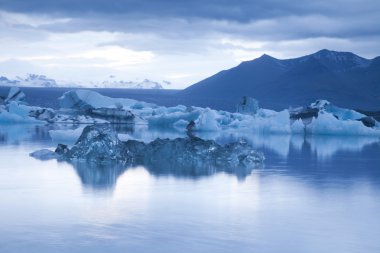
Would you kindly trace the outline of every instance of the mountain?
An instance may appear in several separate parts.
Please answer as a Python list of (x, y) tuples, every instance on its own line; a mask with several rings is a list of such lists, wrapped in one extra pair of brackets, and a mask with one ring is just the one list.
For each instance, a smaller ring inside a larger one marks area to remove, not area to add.
[(29, 74), (24, 78), (18, 77), (14, 80), (11, 80), (6, 77), (2, 76), (0, 76), (0, 85), (3, 86), (10, 86), (31, 87), (56, 87), (58, 86), (55, 80), (53, 79), (48, 78), (43, 75)]
[(98, 88), (117, 88), (140, 89), (164, 89), (164, 87), (169, 86), (171, 83), (167, 81), (158, 82), (147, 79), (142, 80), (130, 81), (116, 80), (114, 76), (110, 76), (107, 80), (99, 82), (77, 82), (57, 81), (53, 79), (48, 78), (44, 75), (30, 74), (26, 74), (28, 75), (24, 78), (18, 76), (13, 80), (3, 76), (0, 76), (0, 86), (8, 86), (31, 87), (64, 87), (81, 88), (85, 87)]
[(120, 88), (141, 89), (164, 89), (165, 86), (170, 85), (170, 82), (166, 81), (163, 81), (162, 83), (154, 81), (147, 79), (145, 79), (141, 81), (135, 80), (137, 81), (131, 81), (115, 80), (115, 76), (110, 76), (110, 78), (109, 79), (102, 82), (91, 82), (90, 85), (91, 87), (102, 88)]
[(350, 108), (369, 110), (380, 110), (380, 57), (372, 59), (366, 59), (350, 52), (337, 52), (324, 49), (312, 54), (297, 58), (281, 60), (265, 54), (255, 60), (243, 62), (239, 65), (231, 69), (222, 71), (191, 86), (179, 93), (177, 97), (186, 98), (193, 98), (197, 100), (199, 106), (205, 106), (202, 101), (206, 101), (211, 106), (224, 100), (224, 110), (234, 110), (236, 104), (243, 95), (250, 96), (258, 100), (261, 107), (280, 110), (292, 106), (306, 105), (318, 99), (326, 99), (339, 106)]

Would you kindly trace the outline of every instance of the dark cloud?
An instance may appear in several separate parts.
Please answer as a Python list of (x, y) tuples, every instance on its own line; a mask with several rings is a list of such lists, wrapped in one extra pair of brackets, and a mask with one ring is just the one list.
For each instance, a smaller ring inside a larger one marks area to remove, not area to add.
[[(7, 55), (21, 55), (45, 54), (45, 45), (50, 49), (49, 54), (58, 54), (62, 50), (69, 53), (76, 44), (100, 48), (110, 46), (115, 46), (138, 51), (151, 51), (161, 62), (156, 66), (166, 66), (168, 76), (178, 65), (178, 74), (199, 73), (199, 62), (211, 61), (208, 65), (215, 65), (215, 70), (225, 66), (221, 62), (228, 62), (228, 66), (234, 66), (239, 61), (256, 57), (263, 53), (268, 53), (277, 56), (295, 57), (325, 48), (336, 50), (352, 51), (370, 57), (380, 54), (380, 5), (378, 0), (203, 0), (0, 0), (0, 34), (2, 39), (0, 53)], [(28, 51), (25, 46), (34, 49)], [(186, 70), (195, 69), (192, 73)], [(176, 62), (171, 66), (170, 61)]]
[(210, 0), (206, 1), (200, 0), (156, 0), (152, 1), (144, 0), (58, 0), (51, 1), (41, 0), (24, 1), (26, 0), (1, 0), (0, 2), (3, 9), (11, 11), (29, 13), (52, 13), (70, 15), (80, 15), (86, 13), (111, 14), (128, 14), (134, 16), (157, 17), (205, 18), (209, 19), (222, 19), (242, 21), (285, 15), (290, 12), (305, 12), (310, 7), (307, 5), (299, 5), (296, 1), (285, 4), (281, 1), (273, 0), (259, 1), (239, 0), (241, 1), (219, 0)]
[(0, 0), (0, 9), (25, 14), (41, 14), (49, 16), (72, 18), (71, 22), (42, 26), (41, 28), (53, 31), (66, 32), (75, 32), (84, 30), (141, 33), (154, 33), (169, 38), (189, 38), (197, 36), (208, 36), (214, 33), (221, 33), (241, 37), (265, 40), (277, 40), (322, 37), (331, 37), (348, 38), (362, 36), (380, 35), (380, 5), (377, 0), (343, 0), (291, 1), (275, 0), (210, 0), (206, 1), (202, 0), (93, 0), (56, 0), (52, 1), (40, 0)]
[(268, 19), (292, 15), (313, 15), (318, 14), (334, 16), (335, 15), (340, 16), (351, 15), (359, 13), (369, 13), (380, 10), (378, 0), (321, 0), (307, 1), (291, 0), (287, 1), (279, 0), (206, 0), (140, 0), (55, 0), (51, 1), (41, 0), (0, 0), (1, 9), (17, 12), (30, 13), (50, 13), (73, 16), (78, 16), (91, 13), (102, 14), (127, 14), (133, 16), (152, 18), (183, 18), (185, 19), (198, 18), (224, 20), (243, 22), (262, 19)]

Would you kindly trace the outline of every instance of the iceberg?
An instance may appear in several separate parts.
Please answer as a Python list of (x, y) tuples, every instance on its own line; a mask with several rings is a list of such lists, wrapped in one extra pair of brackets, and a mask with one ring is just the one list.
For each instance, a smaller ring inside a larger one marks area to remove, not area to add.
[(325, 100), (318, 100), (307, 107), (299, 108), (289, 110), (290, 112), (291, 124), (293, 124), (292, 128), (294, 133), (302, 133), (301, 120), (304, 126), (303, 130), (305, 134), (332, 135), (380, 135), (380, 130), (379, 123), (373, 118), (365, 115), (354, 110), (342, 108), (336, 106)]
[(60, 157), (60, 155), (56, 152), (52, 152), (51, 150), (47, 149), (42, 149), (31, 153), (30, 156), (36, 158), (41, 159), (39, 160), (44, 160), (59, 159)]
[(247, 96), (243, 96), (237, 106), (237, 112), (239, 113), (252, 115), (256, 114), (259, 108), (259, 105), (257, 100)]
[(0, 123), (9, 122), (64, 124), (102, 124), (106, 123), (140, 125), (146, 125), (150, 130), (157, 129), (169, 129), (194, 136), (194, 134), (230, 131), (243, 131), (258, 134), (302, 134), (313, 135), (317, 134), (344, 135), (370, 135), (380, 136), (380, 125), (374, 118), (353, 110), (338, 107), (325, 100), (318, 100), (308, 106), (283, 110), (279, 112), (258, 107), (257, 101), (246, 96), (240, 102), (235, 113), (192, 106), (188, 107), (182, 105), (167, 107), (125, 98), (110, 98), (90, 90), (72, 90), (65, 93), (59, 98), (60, 110), (30, 106), (23, 102), (24, 96), (17, 88), (12, 88), (8, 96), (0, 107)]
[(11, 87), (9, 93), (7, 97), (4, 101), (4, 103), (9, 103), (11, 101), (24, 101), (25, 97), (26, 97), (24, 93), (17, 87)]
[(128, 109), (133, 109), (140, 110), (144, 109), (157, 107), (156, 105), (131, 99), (123, 98), (111, 98), (100, 94), (94, 91), (88, 90), (83, 90), (79, 89), (77, 90), (73, 90), (66, 92), (59, 98), (58, 98), (61, 108), (73, 109), (85, 111), (89, 109), (110, 108), (118, 108), (122, 107)]
[[(129, 99), (116, 99), (105, 97), (93, 91), (83, 91), (82, 90), (66, 92), (61, 99), (66, 106), (78, 110), (82, 110), (86, 107), (87, 115), (94, 117), (94, 112), (102, 114), (103, 118), (110, 122), (117, 122), (118, 114), (122, 115), (122, 122), (131, 122), (136, 123), (136, 119), (148, 125), (150, 129), (170, 129), (182, 132), (188, 132), (191, 134), (205, 132), (218, 132), (228, 130), (249, 131), (259, 134), (307, 134), (358, 135), (380, 135), (380, 128), (378, 123), (372, 118), (353, 110), (337, 107), (325, 100), (319, 100), (306, 107), (284, 110), (279, 112), (260, 108), (255, 111), (253, 107), (250, 109), (251, 113), (234, 113), (223, 111), (219, 111), (208, 108), (179, 106), (169, 107), (160, 106)], [(243, 105), (254, 104), (248, 97)]]
[(67, 145), (74, 144), (81, 134), (84, 128), (84, 126), (80, 126), (75, 129), (59, 129), (49, 130), (49, 134), (54, 143), (62, 143)]
[(31, 156), (42, 160), (51, 159), (60, 159), (70, 161), (83, 161), (93, 163), (105, 163), (114, 162), (131, 165), (140, 165), (155, 166), (163, 163), (178, 167), (194, 167), (201, 168), (224, 167), (232, 168), (245, 167), (254, 167), (255, 165), (263, 162), (264, 158), (263, 154), (255, 150), (247, 143), (242, 141), (221, 145), (211, 140), (204, 140), (200, 138), (194, 137), (170, 139), (157, 139), (149, 143), (140, 142), (135, 140), (121, 141), (116, 132), (109, 124), (103, 124), (99, 125), (86, 126), (74, 146), (70, 149), (65, 145), (59, 145), (57, 150), (48, 152), (47, 150), (32, 152)]
[(321, 112), (323, 113), (319, 113), (318, 118), (313, 118), (311, 122), (305, 128), (305, 133), (309, 134), (328, 135), (359, 135), (363, 136), (368, 135), (380, 135), (380, 129), (373, 128), (365, 126), (361, 121), (357, 120), (340, 120), (334, 116), (334, 114), (329, 113), (325, 113)]

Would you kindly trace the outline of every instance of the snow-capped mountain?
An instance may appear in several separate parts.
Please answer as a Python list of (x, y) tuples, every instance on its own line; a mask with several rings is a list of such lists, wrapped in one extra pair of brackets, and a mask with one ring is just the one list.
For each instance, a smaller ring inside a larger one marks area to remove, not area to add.
[(57, 82), (53, 79), (47, 78), (46, 76), (42, 75), (30, 74), (26, 74), (28, 75), (24, 78), (18, 76), (17, 78), (13, 80), (6, 78), (8, 77), (1, 76), (0, 79), (0, 85), (5, 86), (10, 86), (31, 87), (58, 87)]
[(163, 89), (171, 84), (170, 82), (166, 81), (158, 82), (147, 79), (131, 81), (117, 80), (115, 76), (110, 76), (107, 80), (103, 81), (95, 82), (87, 82), (59, 81), (49, 78), (44, 75), (30, 74), (26, 74), (28, 75), (24, 78), (18, 76), (14, 80), (0, 75), (0, 86), (8, 86), (31, 87), (67, 87), (80, 88), (84, 87), (95, 88), (117, 88), (140, 89)]
[(160, 82), (153, 81), (148, 79), (131, 81), (117, 80), (114, 76), (110, 76), (110, 78), (109, 79), (102, 82), (91, 82), (90, 85), (91, 87), (102, 88), (120, 88), (141, 89), (164, 89), (164, 87), (170, 85), (170, 82), (166, 81)]
[(251, 96), (259, 101), (260, 106), (273, 109), (279, 109), (306, 104), (321, 98), (326, 99), (342, 107), (371, 110), (380, 110), (380, 56), (373, 59), (366, 59), (350, 52), (338, 52), (324, 49), (310, 55), (303, 56), (298, 58), (281, 60), (268, 55), (264, 55), (251, 61), (246, 61), (231, 69), (222, 71), (191, 86), (176, 95), (183, 99), (189, 98), (207, 101), (207, 105), (198, 102), (197, 106), (213, 106), (212, 103), (218, 103), (223, 100), (226, 105), (225, 110), (234, 110), (233, 106), (243, 96)]

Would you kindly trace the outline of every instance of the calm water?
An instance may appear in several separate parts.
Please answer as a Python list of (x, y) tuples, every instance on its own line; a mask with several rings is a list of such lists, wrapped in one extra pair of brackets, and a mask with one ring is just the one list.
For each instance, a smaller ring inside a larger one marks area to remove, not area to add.
[[(159, 168), (94, 168), (53, 161), (39, 161), (27, 156), (30, 152), (43, 148), (52, 148), (56, 145), (51, 139), (47, 131), (53, 127), (16, 125), (0, 127), (0, 252), (172, 252), (291, 252), (380, 253), (380, 146), (378, 138), (350, 138), (283, 136), (257, 136), (245, 134), (249, 142), (266, 154), (265, 165), (246, 172), (230, 172), (206, 171), (182, 172), (180, 168), (166, 170), (164, 165)], [(154, 131), (133, 131), (129, 129), (124, 132), (144, 140), (152, 139), (157, 136), (176, 137), (178, 133)], [(224, 136), (203, 136), (216, 138), (220, 143), (242, 137), (232, 133)]]
[[(107, 88), (93, 88), (89, 89), (106, 96), (121, 98), (129, 98), (153, 103), (164, 106), (174, 106), (181, 104), (188, 106), (192, 106), (192, 105), (204, 107), (209, 107), (220, 110), (232, 111), (232, 112), (236, 111), (236, 105), (239, 101), (228, 98), (219, 99), (213, 98), (200, 98), (183, 96), (179, 97), (177, 94), (180, 90), (161, 89), (163, 90), (135, 89)], [(57, 108), (59, 107), (58, 98), (64, 93), (75, 88), (47, 88), (25, 87), (20, 88), (26, 95), (26, 101), (33, 105), (39, 105), (44, 107)], [(6, 97), (9, 91), (9, 87), (0, 86), (0, 96)]]

